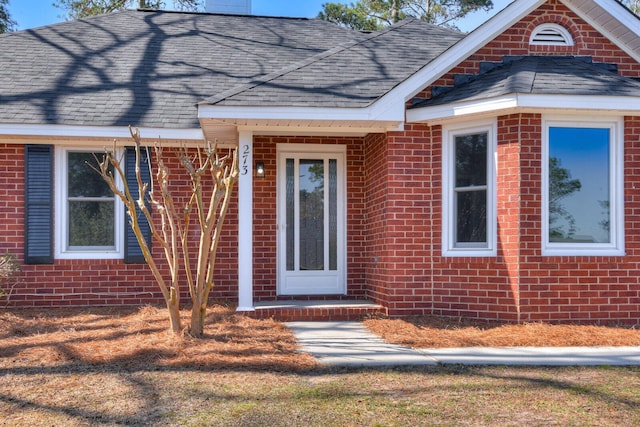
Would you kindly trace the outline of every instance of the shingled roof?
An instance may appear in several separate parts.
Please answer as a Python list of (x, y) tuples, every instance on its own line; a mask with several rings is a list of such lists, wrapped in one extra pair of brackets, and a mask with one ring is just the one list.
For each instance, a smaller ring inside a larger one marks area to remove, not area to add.
[(199, 127), (196, 104), (206, 98), (332, 48), (339, 44), (365, 38), (365, 34), (341, 28), (328, 22), (314, 19), (179, 13), (129, 10), (0, 36), (0, 123), (111, 126), (138, 126), (188, 128)]
[(366, 107), (423, 67), (466, 35), (460, 32), (426, 23), (412, 17), (393, 26), (305, 59), (286, 68), (207, 99), (204, 103), (231, 106), (287, 106), (357, 108)]
[(487, 71), (477, 76), (471, 77), (467, 81), (437, 95), (430, 99), (415, 104), (412, 108), (428, 107), (459, 102), (477, 101), (512, 94), (553, 95), (640, 96), (640, 82), (617, 74), (615, 67), (608, 64), (593, 63), (590, 57), (569, 57), (527, 56), (525, 57), (506, 57), (502, 63), (484, 64)]
[(368, 34), (342, 28), (326, 21), (311, 19), (129, 10), (0, 36), (0, 123), (111, 126), (140, 126), (166, 128), (198, 128), (197, 103), (229, 105), (363, 107), (382, 96), (460, 39), (464, 34), (411, 19), (379, 32)]

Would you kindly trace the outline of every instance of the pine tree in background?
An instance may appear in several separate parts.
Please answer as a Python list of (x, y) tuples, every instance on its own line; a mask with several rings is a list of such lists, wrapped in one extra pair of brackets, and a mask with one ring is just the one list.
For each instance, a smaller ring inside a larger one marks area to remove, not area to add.
[(493, 6), (492, 0), (434, 0), (430, 1), (420, 0), (359, 0), (348, 5), (337, 3), (323, 3), (323, 10), (318, 14), (318, 18), (330, 21), (342, 26), (358, 30), (370, 31), (377, 30), (411, 16), (433, 24), (446, 26), (455, 27), (455, 21), (476, 10), (490, 10)]
[(14, 31), (16, 26), (16, 22), (12, 20), (9, 13), (8, 6), (9, 0), (0, 0), (0, 34), (3, 33)]
[(54, 6), (64, 11), (66, 19), (70, 20), (83, 18), (91, 16), (109, 13), (129, 8), (160, 9), (167, 7), (167, 3), (176, 10), (189, 11), (200, 11), (203, 7), (204, 0), (174, 0), (169, 2), (161, 0), (57, 0), (54, 4)]

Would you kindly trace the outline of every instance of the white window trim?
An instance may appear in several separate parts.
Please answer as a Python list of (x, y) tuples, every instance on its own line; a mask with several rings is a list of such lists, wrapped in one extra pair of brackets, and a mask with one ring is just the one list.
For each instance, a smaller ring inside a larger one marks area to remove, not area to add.
[[(560, 25), (552, 23), (546, 23), (540, 25), (533, 30), (530, 37), (529, 42), (530, 45), (565, 46), (574, 46), (574, 42), (572, 37), (568, 30)], [(563, 41), (540, 41), (536, 40), (537, 36), (544, 31), (551, 31), (562, 37)]]
[[(497, 183), (496, 179), (497, 171), (497, 125), (495, 120), (460, 124), (443, 128), (443, 159), (442, 168), (443, 172), (442, 211), (442, 250), (443, 256), (458, 257), (468, 257), (497, 256), (497, 212), (496, 189)], [(453, 207), (455, 206), (455, 153), (454, 140), (455, 136), (481, 133), (487, 132), (487, 242), (486, 247), (456, 245), (455, 237), (456, 211)]]
[[(124, 259), (124, 205), (120, 199), (115, 197), (114, 231), (115, 230), (114, 249), (98, 249), (76, 250), (69, 249), (67, 240), (68, 220), (68, 212), (66, 200), (67, 192), (67, 153), (74, 151), (79, 152), (97, 152), (96, 147), (83, 149), (76, 147), (55, 147), (55, 237), (55, 259)], [(122, 189), (121, 179), (116, 175), (116, 184)], [(123, 151), (119, 150), (117, 154), (118, 158), (123, 158)]]
[[(578, 117), (543, 117), (542, 150), (542, 256), (620, 256), (625, 255), (624, 229), (624, 123), (622, 118)], [(606, 128), (610, 130), (610, 221), (611, 243), (559, 243), (549, 242), (548, 180), (549, 168), (549, 127)]]

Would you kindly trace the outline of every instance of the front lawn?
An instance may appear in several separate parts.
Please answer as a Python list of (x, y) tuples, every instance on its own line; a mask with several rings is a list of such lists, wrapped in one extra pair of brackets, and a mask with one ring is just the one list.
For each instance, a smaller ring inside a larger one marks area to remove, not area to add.
[(147, 307), (137, 310), (13, 310), (0, 313), (0, 426), (87, 426), (158, 425), (229, 426), (276, 425), (293, 426), (518, 425), (640, 425), (640, 368), (583, 367), (569, 368), (464, 367), (460, 366), (354, 370), (321, 368), (310, 356), (297, 353), (294, 339), (286, 328), (274, 321), (249, 319), (223, 307), (213, 307), (208, 318), (205, 340), (168, 336), (164, 310)]

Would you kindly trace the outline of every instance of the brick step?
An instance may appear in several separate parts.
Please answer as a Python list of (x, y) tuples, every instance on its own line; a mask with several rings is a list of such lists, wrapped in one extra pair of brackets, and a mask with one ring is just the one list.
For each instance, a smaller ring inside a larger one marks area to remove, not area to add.
[(335, 301), (272, 301), (260, 302), (255, 304), (255, 311), (245, 313), (250, 317), (259, 319), (272, 318), (279, 321), (355, 321), (370, 317), (386, 317), (388, 313), (387, 308), (369, 301), (357, 300), (337, 300)]

